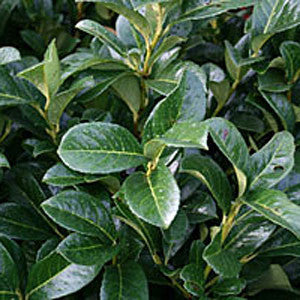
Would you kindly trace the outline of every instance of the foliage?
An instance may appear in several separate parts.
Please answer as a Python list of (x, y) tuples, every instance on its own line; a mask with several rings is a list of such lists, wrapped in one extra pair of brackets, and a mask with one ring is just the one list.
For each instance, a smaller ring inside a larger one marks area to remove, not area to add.
[(300, 90), (300, 0), (279, 1), (271, 0), (192, 0), (77, 0), (1, 0), (0, 5), (1, 25), (0, 78), (0, 298), (4, 300), (68, 299), (135, 300), (177, 299), (226, 300), (259, 299), (298, 299), (300, 295), (300, 149), (300, 102), (297, 96)]

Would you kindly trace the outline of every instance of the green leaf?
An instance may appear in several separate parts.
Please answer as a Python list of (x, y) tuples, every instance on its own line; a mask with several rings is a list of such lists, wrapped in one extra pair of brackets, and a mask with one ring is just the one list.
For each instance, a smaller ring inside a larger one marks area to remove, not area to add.
[(114, 266), (106, 267), (101, 287), (100, 296), (101, 300), (120, 300), (118, 299), (127, 300), (149, 300), (147, 281), (146, 277), (143, 270), (138, 264), (133, 261), (130, 261), (124, 264)]
[(82, 174), (74, 171), (68, 168), (62, 164), (58, 163), (49, 169), (46, 173), (43, 178), (43, 182), (44, 182), (50, 185), (59, 186), (71, 186), (83, 183), (97, 181), (102, 179), (98, 176)]
[(183, 7), (184, 11), (177, 22), (181, 22), (187, 20), (196, 20), (214, 17), (223, 13), (229, 10), (235, 10), (239, 8), (244, 7), (252, 6), (255, 1), (253, 0), (230, 0), (226, 1), (218, 0), (213, 0), (208, 2), (200, 0), (195, 1), (188, 1), (183, 3)]
[(133, 0), (131, 1), (134, 8), (137, 9), (144, 6), (149, 4), (160, 3), (172, 2), (172, 0)]
[(0, 17), (1, 21), (0, 26), (0, 35), (1, 37), (3, 33), (5, 28), (6, 28), (6, 24), (9, 18), (11, 13), (15, 7), (19, 4), (19, 0), (2, 0), (0, 4)]
[(44, 240), (54, 235), (52, 231), (42, 218), (33, 211), (29, 210), (27, 207), (13, 203), (4, 203), (0, 205), (0, 232), (12, 238), (23, 240)]
[(209, 132), (212, 137), (214, 142), (225, 156), (232, 164), (235, 170), (238, 181), (239, 187), (239, 196), (243, 195), (245, 191), (247, 184), (248, 165), (250, 157), (249, 158), (248, 148), (242, 136), (233, 124), (226, 120), (221, 118), (213, 118), (206, 121), (210, 128)]
[(206, 113), (206, 77), (204, 71), (194, 64), (188, 63), (177, 88), (173, 91), (163, 100), (156, 105), (145, 124), (143, 136), (143, 141), (144, 143), (153, 138), (159, 137), (164, 134), (177, 123), (186, 122), (195, 122), (202, 121)]
[(224, 296), (233, 295), (237, 295), (241, 293), (242, 291), (246, 286), (246, 280), (237, 278), (227, 278), (229, 279), (220, 280), (213, 286), (212, 291), (214, 293), (218, 295)]
[(5, 154), (0, 153), (0, 168), (6, 167), (4, 168), (10, 168), (10, 165), (7, 159), (4, 155)]
[(129, 20), (129, 22), (133, 24), (138, 31), (145, 37), (143, 38), (148, 38), (150, 35), (151, 31), (150, 26), (146, 18), (144, 17), (136, 11), (134, 11), (130, 5), (130, 4), (125, 5), (122, 1), (116, 0), (76, 0), (76, 2), (94, 2), (103, 4), (106, 7), (121, 15), (122, 15)]
[(81, 80), (68, 90), (62, 92), (54, 96), (50, 102), (50, 104), (47, 111), (47, 114), (49, 122), (59, 128), (59, 125), (61, 117), (64, 111), (73, 98), (84, 88), (89, 77)]
[(203, 182), (211, 192), (221, 209), (226, 213), (227, 213), (230, 208), (233, 197), (231, 187), (226, 175), (224, 172), (211, 158), (198, 155), (190, 155), (183, 159), (181, 166), (181, 172), (189, 174), (197, 178)]
[(69, 261), (76, 264), (84, 265), (88, 265), (92, 266), (96, 263), (102, 265), (111, 260), (117, 253), (119, 249), (117, 246), (107, 242), (108, 241), (103, 241), (98, 238), (85, 236), (77, 233), (72, 233), (58, 245), (57, 251), (65, 258)]
[(292, 28), (300, 24), (300, 4), (298, 0), (291, 0), (287, 1), (283, 0), (262, 0), (256, 2), (254, 8), (251, 25), (252, 38), (254, 38), (253, 43), (258, 46), (253, 47), (255, 51), (258, 51), (270, 37), (276, 33), (282, 32)]
[(19, 282), (20, 280), (18, 274), (18, 270), (14, 260), (10, 253), (9, 249), (6, 246), (6, 245), (1, 242), (0, 243), (0, 266), (1, 264), (0, 271), (0, 289), (1, 299), (7, 300), (10, 299), (16, 299), (16, 291), (19, 286)]
[(46, 140), (31, 139), (27, 139), (23, 142), (23, 146), (27, 151), (27, 147), (33, 156), (35, 158), (43, 154), (54, 152), (56, 149), (55, 147), (50, 141)]
[(287, 84), (285, 80), (284, 72), (281, 71), (277, 69), (269, 69), (266, 73), (259, 75), (258, 74), (258, 79), (259, 89), (262, 91), (277, 93), (288, 91), (291, 87), (291, 85)]
[(75, 27), (79, 29), (98, 38), (99, 39), (104, 43), (109, 46), (122, 56), (125, 57), (127, 52), (126, 46), (122, 43), (122, 41), (118, 39), (116, 35), (111, 32), (103, 26), (96, 22), (91, 20), (81, 20)]
[(85, 266), (73, 264), (64, 259), (62, 256), (55, 252), (54, 252), (32, 266), (28, 277), (28, 281), (26, 291), (26, 300), (54, 299), (59, 298), (78, 291), (92, 281), (97, 275), (103, 265), (98, 264), (91, 266)]
[(139, 217), (149, 223), (159, 227), (168, 228), (175, 217), (179, 208), (180, 192), (176, 182), (172, 174), (167, 167), (161, 165), (152, 171), (150, 175), (142, 172), (137, 172), (128, 177), (124, 183), (125, 193), (125, 198), (131, 210)]
[(300, 75), (300, 44), (292, 41), (286, 41), (281, 44), (280, 49), (281, 54), (285, 62), (286, 66), (286, 74), (288, 82), (292, 83), (296, 82)]
[(178, 36), (173, 35), (166, 37), (164, 40), (156, 50), (151, 57), (149, 61), (149, 65), (151, 66), (164, 54), (168, 51), (175, 47), (177, 45), (184, 42), (187, 39)]
[(293, 136), (288, 132), (282, 132), (275, 134), (273, 138), (261, 149), (250, 157), (250, 163), (251, 169), (249, 181), (250, 185), (249, 184), (250, 189), (261, 188), (269, 188), (275, 185), (279, 182), (292, 170), (294, 163), (294, 155), (295, 149)]
[(210, 265), (214, 272), (218, 274), (223, 278), (232, 278), (237, 277), (241, 269), (241, 265), (237, 257), (231, 252), (227, 250), (222, 249), (222, 231), (219, 231), (215, 236), (211, 242), (205, 249), (203, 253), (203, 257), (206, 262)]
[(144, 156), (154, 159), (158, 157), (166, 146), (170, 147), (185, 148), (197, 148), (201, 149), (208, 150), (207, 140), (208, 138), (208, 127), (206, 123), (202, 122), (186, 122), (182, 123), (177, 123), (163, 135), (159, 138), (155, 138), (151, 140), (144, 145)]
[(138, 166), (146, 162), (146, 158), (142, 155), (142, 149), (132, 134), (126, 129), (117, 125), (98, 122), (93, 123), (81, 124), (70, 129), (64, 136), (58, 149), (58, 153), (63, 162), (70, 168), (76, 171), (95, 174), (100, 173), (104, 174), (121, 171)]
[(89, 236), (102, 237), (115, 243), (116, 231), (112, 219), (106, 208), (105, 208), (100, 199), (93, 197), (86, 193), (78, 191), (64, 191), (42, 203), (42, 207), (47, 214), (58, 224), (67, 229), (75, 231), (79, 233), (88, 235)]
[(9, 63), (15, 61), (21, 60), (21, 56), (19, 51), (15, 48), (11, 47), (4, 47), (0, 48), (0, 65)]
[(44, 56), (44, 61), (19, 73), (18, 76), (22, 78), (26, 79), (35, 85), (49, 101), (56, 93), (61, 83), (60, 72), (60, 64), (58, 56), (57, 50), (54, 39), (50, 44)]
[(259, 251), (259, 254), (264, 257), (290, 256), (295, 257), (299, 257), (300, 255), (300, 243), (299, 239), (289, 232), (283, 229), (279, 229), (263, 246)]
[(141, 84), (139, 78), (133, 75), (129, 75), (127, 76), (123, 76), (116, 82), (112, 84), (112, 86), (116, 91), (121, 98), (128, 106), (134, 115), (134, 118), (137, 118), (139, 110), (140, 110), (143, 99), (142, 98)]
[(243, 197), (243, 202), (248, 205), (253, 209), (261, 214), (272, 222), (292, 232), (296, 236), (300, 239), (300, 207), (289, 200), (286, 195), (282, 192), (277, 190), (258, 189), (248, 195), (245, 199)]

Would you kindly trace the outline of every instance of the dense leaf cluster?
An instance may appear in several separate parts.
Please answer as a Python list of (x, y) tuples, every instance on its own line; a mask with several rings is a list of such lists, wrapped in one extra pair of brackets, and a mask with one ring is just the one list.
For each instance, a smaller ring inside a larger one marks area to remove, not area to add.
[(81, 0), (1, 0), (0, 7), (0, 298), (4, 300), (81, 299), (121, 300), (196, 299), (203, 300), (300, 299), (300, 190), (300, 0)]

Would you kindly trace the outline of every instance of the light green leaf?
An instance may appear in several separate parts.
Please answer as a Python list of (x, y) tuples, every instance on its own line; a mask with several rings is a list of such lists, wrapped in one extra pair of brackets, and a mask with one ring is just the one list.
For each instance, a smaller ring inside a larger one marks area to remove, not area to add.
[(198, 155), (197, 154), (188, 156), (182, 161), (181, 168), (181, 172), (186, 173), (196, 177), (204, 183), (210, 191), (216, 200), (218, 204), (226, 214), (231, 206), (231, 202), (233, 198), (231, 187), (226, 175), (224, 172), (211, 158)]
[(43, 178), (43, 182), (44, 182), (50, 185), (59, 186), (71, 186), (83, 183), (96, 181), (101, 179), (99, 176), (89, 175), (79, 173), (72, 170), (60, 163), (58, 163), (49, 169), (46, 173)]
[(238, 181), (239, 187), (239, 196), (243, 195), (245, 191), (247, 184), (248, 165), (250, 157), (249, 158), (248, 148), (242, 136), (233, 124), (226, 120), (221, 118), (213, 118), (206, 121), (210, 128), (210, 133), (215, 143), (221, 151), (227, 158), (231, 162), (234, 167)]
[(56, 299), (67, 295), (76, 292), (89, 283), (95, 278), (103, 265), (98, 264), (91, 266), (85, 266), (73, 264), (64, 259), (62, 256), (55, 252), (54, 252), (45, 258), (34, 264), (29, 273), (26, 291), (26, 300)]
[(104, 43), (109, 46), (122, 56), (126, 56), (127, 51), (126, 47), (122, 42), (122, 41), (118, 39), (116, 35), (111, 32), (103, 26), (96, 22), (91, 20), (81, 20), (75, 27), (79, 29), (98, 38)]
[(263, 0), (259, 1), (256, 1), (252, 17), (251, 28), (253, 43), (252, 41), (252, 46), (256, 52), (261, 48), (270, 37), (276, 33), (282, 32), (292, 28), (300, 24), (300, 4), (298, 0)]
[(144, 17), (136, 11), (133, 10), (130, 4), (131, 3), (125, 4), (124, 2), (117, 0), (76, 0), (76, 2), (94, 2), (103, 4), (106, 7), (121, 15), (122, 15), (129, 20), (129, 22), (133, 24), (138, 31), (145, 37), (143, 38), (149, 38), (151, 31), (150, 26), (146, 18)]
[(42, 240), (46, 239), (50, 237), (54, 234), (45, 221), (38, 215), (33, 211), (24, 206), (13, 203), (4, 203), (0, 205), (0, 232), (12, 238), (23, 240)]
[(280, 49), (281, 54), (285, 62), (286, 66), (286, 75), (289, 82), (292, 83), (296, 82), (300, 75), (300, 44), (292, 41), (286, 41), (281, 44)]
[(295, 149), (293, 136), (287, 132), (282, 132), (274, 135), (274, 137), (261, 149), (257, 152), (251, 156), (250, 163), (251, 169), (249, 181), (250, 185), (250, 189), (261, 188), (269, 188), (273, 186), (279, 182), (292, 170), (294, 163), (294, 153)]
[(128, 177), (124, 183), (125, 193), (125, 198), (131, 210), (139, 217), (147, 222), (156, 226), (163, 227), (164, 229), (168, 228), (175, 217), (179, 208), (180, 192), (176, 182), (172, 174), (167, 167), (160, 165), (149, 175), (142, 172), (137, 172)]
[(286, 195), (282, 192), (278, 190), (274, 190), (258, 189), (251, 193), (245, 198), (243, 198), (243, 202), (248, 205), (253, 209), (261, 214), (272, 222), (292, 232), (296, 237), (300, 238), (300, 207), (289, 200)]
[(4, 47), (0, 48), (0, 65), (9, 63), (15, 61), (21, 60), (21, 56), (19, 51), (15, 48), (11, 47)]
[(64, 191), (42, 203), (42, 207), (49, 217), (64, 228), (83, 234), (90, 236), (100, 237), (115, 242), (116, 232), (112, 219), (109, 213), (102, 203), (101, 200), (86, 193), (78, 191), (73, 191)]
[(102, 265), (111, 260), (117, 253), (119, 249), (116, 245), (112, 245), (111, 243), (107, 242), (95, 237), (90, 237), (86, 236), (76, 233), (72, 233), (58, 245), (57, 251), (65, 258), (69, 261), (76, 264), (84, 265), (88, 265), (92, 266), (96, 263)]
[(6, 167), (4, 168), (10, 168), (10, 165), (7, 159), (4, 155), (5, 154), (0, 153), (0, 168)]
[(181, 22), (187, 20), (196, 20), (214, 17), (223, 13), (229, 10), (234, 10), (239, 8), (244, 7), (252, 6), (255, 1), (253, 0), (229, 0), (225, 1), (221, 0), (214, 0), (207, 2), (200, 0), (195, 1), (189, 1), (183, 2), (183, 13), (177, 22)]
[(222, 249), (221, 242), (222, 237), (222, 233), (220, 230), (215, 236), (211, 242), (205, 249), (203, 253), (203, 257), (206, 262), (211, 266), (215, 273), (219, 274), (223, 278), (236, 278), (241, 270), (241, 265), (238, 259), (234, 254), (227, 250)]
[(177, 123), (170, 129), (160, 138), (155, 138), (151, 140), (144, 145), (144, 156), (154, 159), (158, 157), (161, 153), (165, 146), (171, 147), (184, 148), (196, 148), (208, 150), (207, 140), (208, 138), (208, 125), (203, 122), (186, 122), (182, 123)]
[(44, 56), (44, 61), (40, 63), (22, 71), (17, 75), (20, 77), (26, 79), (35, 85), (49, 101), (56, 93), (61, 83), (60, 72), (60, 64), (57, 51), (56, 44), (55, 46), (56, 41), (54, 39), (50, 44)]
[(119, 265), (107, 267), (104, 274), (102, 283), (101, 287), (100, 296), (101, 300), (120, 300), (118, 299), (127, 300), (149, 300), (147, 281), (146, 277), (143, 270), (135, 261), (130, 261), (126, 263)]
[(101, 174), (116, 172), (139, 166), (147, 161), (146, 160), (142, 153), (142, 148), (132, 134), (126, 129), (118, 125), (98, 122), (92, 123), (80, 124), (70, 129), (64, 136), (58, 149), (58, 153), (63, 162), (70, 168), (79, 172), (96, 174), (97, 173), (103, 173)]

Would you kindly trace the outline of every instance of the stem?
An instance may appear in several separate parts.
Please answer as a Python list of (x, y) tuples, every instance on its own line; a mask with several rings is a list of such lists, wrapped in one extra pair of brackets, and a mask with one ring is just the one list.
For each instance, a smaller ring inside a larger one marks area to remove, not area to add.
[(188, 299), (192, 299), (192, 296), (177, 282), (174, 278), (170, 278), (171, 281), (173, 285), (174, 286), (180, 290), (185, 298)]
[(11, 129), (12, 121), (10, 120), (8, 120), (5, 130), (3, 134), (0, 138), (0, 144), (4, 141), (9, 134)]

